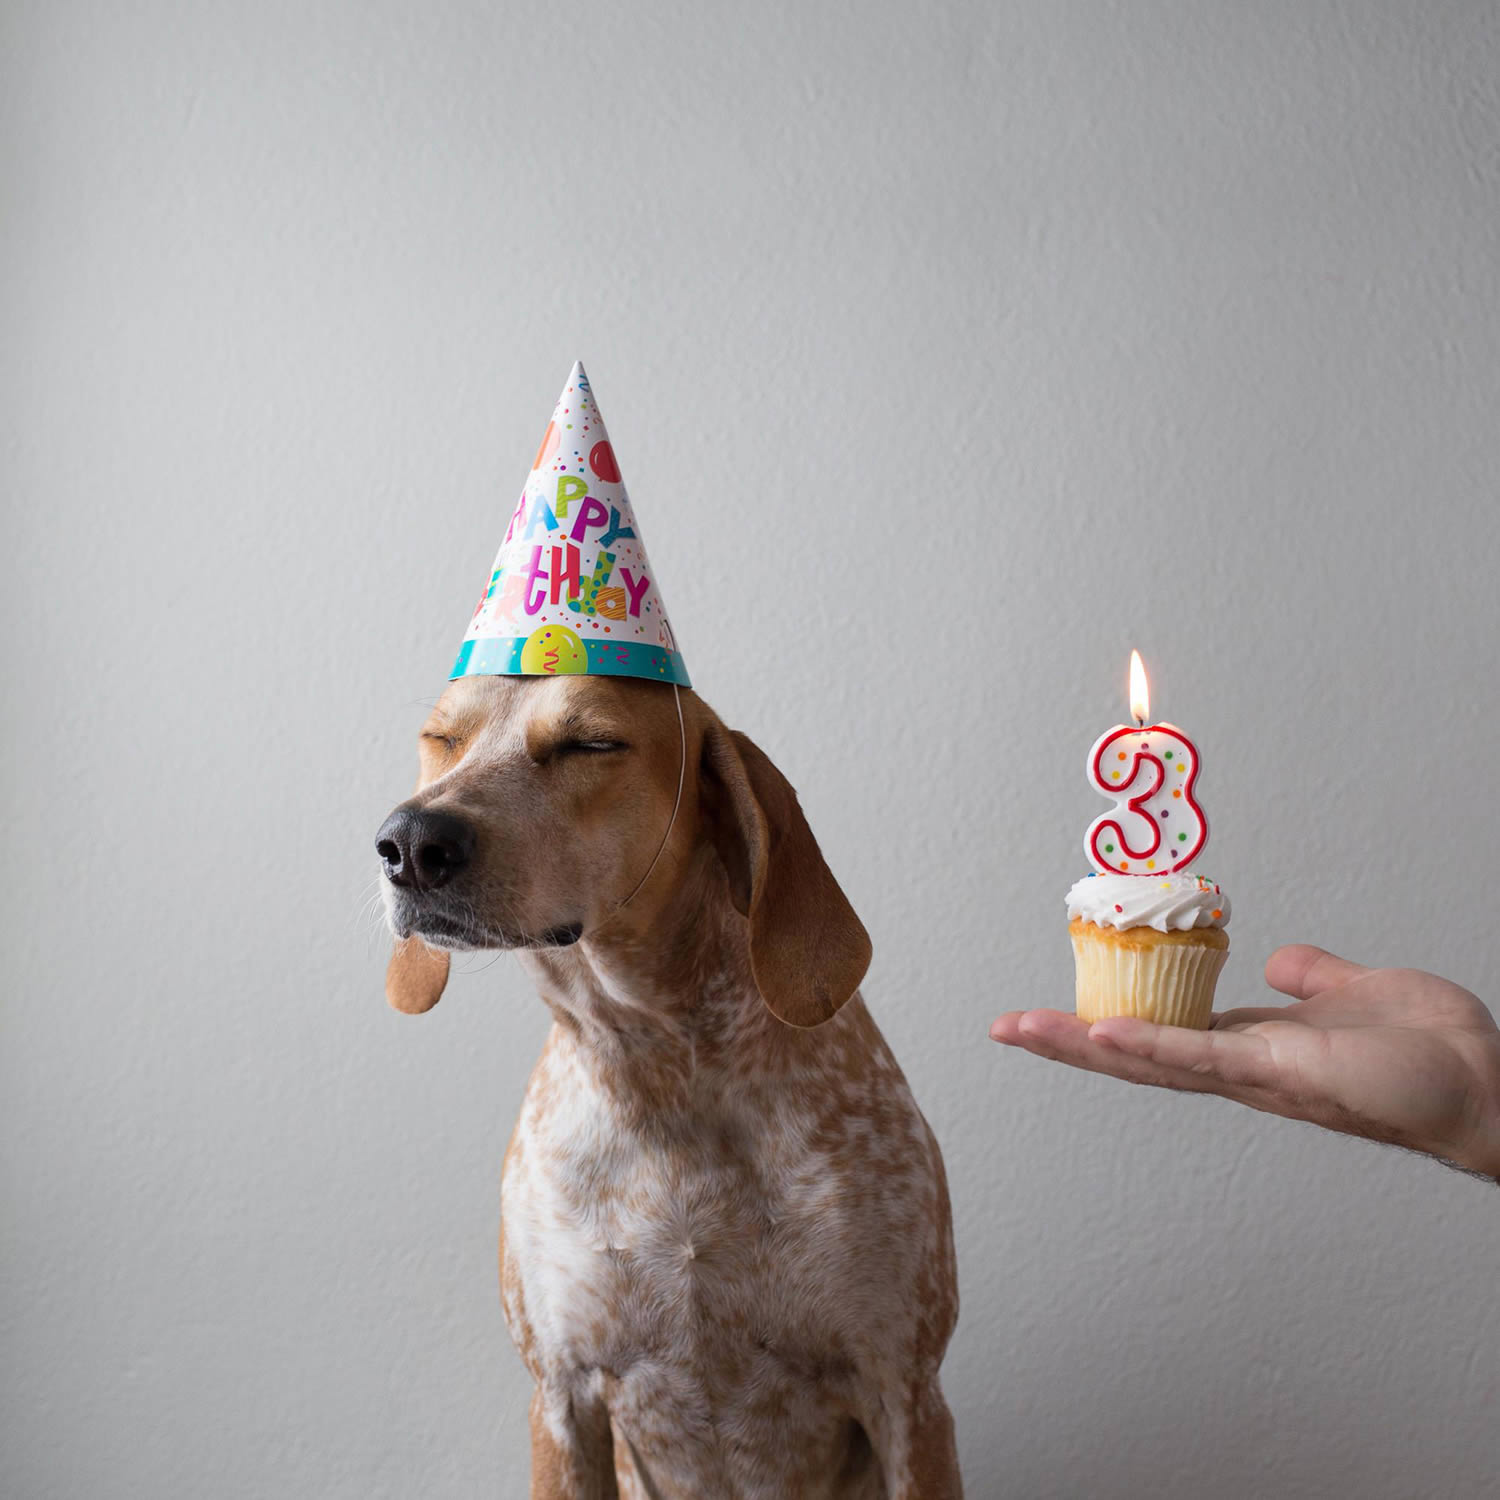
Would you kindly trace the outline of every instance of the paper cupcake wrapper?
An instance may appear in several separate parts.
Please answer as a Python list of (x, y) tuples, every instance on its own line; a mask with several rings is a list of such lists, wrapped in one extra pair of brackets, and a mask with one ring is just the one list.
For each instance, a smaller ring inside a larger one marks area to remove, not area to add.
[(1128, 945), (1086, 932), (1072, 935), (1076, 972), (1076, 1013), (1088, 1022), (1113, 1016), (1129, 1016), (1160, 1023), (1205, 1030), (1209, 1024), (1217, 978), (1227, 960), (1228, 949), (1192, 942), (1143, 946)]

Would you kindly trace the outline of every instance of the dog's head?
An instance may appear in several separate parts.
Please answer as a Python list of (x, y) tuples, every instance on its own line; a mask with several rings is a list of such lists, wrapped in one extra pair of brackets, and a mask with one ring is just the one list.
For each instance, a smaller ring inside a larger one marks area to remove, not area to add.
[(388, 915), (397, 943), (387, 975), (387, 996), (397, 1009), (420, 1013), (438, 1002), (446, 981), (449, 950), (565, 947), (607, 933), (627, 903), (645, 913), (671, 911), (673, 891), (700, 852), (711, 852), (719, 873), (709, 896), (730, 902), (743, 919), (755, 985), (772, 1013), (792, 1025), (813, 1027), (832, 1016), (857, 988), (871, 957), (868, 936), (826, 865), (789, 784), (766, 756), (743, 735), (728, 730), (695, 694), (652, 682), (572, 674), (553, 678), (471, 677), (451, 683), (421, 732), (419, 790), (391, 813), (377, 835)]

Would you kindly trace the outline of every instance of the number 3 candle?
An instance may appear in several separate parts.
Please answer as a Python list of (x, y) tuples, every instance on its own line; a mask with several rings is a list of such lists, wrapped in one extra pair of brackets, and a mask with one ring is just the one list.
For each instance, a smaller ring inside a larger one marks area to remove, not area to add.
[(1214, 985), (1228, 953), (1229, 900), (1215, 881), (1187, 870), (1206, 845), (1209, 828), (1195, 793), (1202, 764), (1197, 747), (1179, 728), (1167, 723), (1150, 724), (1146, 676), (1138, 653), (1131, 653), (1130, 697), (1135, 726), (1115, 726), (1096, 741), (1088, 757), (1087, 776), (1093, 788), (1114, 804), (1088, 826), (1084, 851), (1095, 872), (1079, 880), (1068, 893), (1069, 930), (1075, 954), (1077, 1013), (1087, 1021), (1122, 1015), (1202, 1029), (1210, 1023)]
[(1206, 819), (1193, 794), (1201, 761), (1196, 747), (1181, 730), (1169, 724), (1145, 725), (1149, 714), (1148, 685), (1139, 652), (1132, 651), (1130, 672), (1131, 708), (1136, 727), (1116, 726), (1094, 743), (1087, 772), (1094, 789), (1116, 800), (1114, 809), (1097, 817), (1086, 834), (1085, 851), (1089, 861), (1100, 874), (1149, 874), (1184, 870), (1204, 849), (1208, 834)]

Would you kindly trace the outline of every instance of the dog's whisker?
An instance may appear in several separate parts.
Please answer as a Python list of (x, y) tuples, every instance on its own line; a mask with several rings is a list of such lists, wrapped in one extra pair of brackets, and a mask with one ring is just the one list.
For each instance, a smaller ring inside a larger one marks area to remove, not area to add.
[(356, 918), (356, 924), (367, 941), (377, 941), (388, 934), (388, 923), (384, 903), (383, 878), (378, 876), (373, 880)]
[(467, 974), (477, 974), (485, 972), (488, 968), (493, 966), (498, 960), (504, 956), (506, 950), (500, 949), (495, 951), (489, 962), (482, 964), (474, 969), (466, 969), (460, 972)]

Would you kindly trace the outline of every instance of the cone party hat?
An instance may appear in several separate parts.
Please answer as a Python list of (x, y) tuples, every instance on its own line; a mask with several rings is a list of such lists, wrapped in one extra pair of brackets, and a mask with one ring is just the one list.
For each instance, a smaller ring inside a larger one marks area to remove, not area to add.
[(485, 592), (472, 617), (450, 678), (480, 675), (553, 675), (580, 673), (625, 676), (690, 685), (604, 424), (582, 365), (576, 363), (561, 394), (495, 560)]

